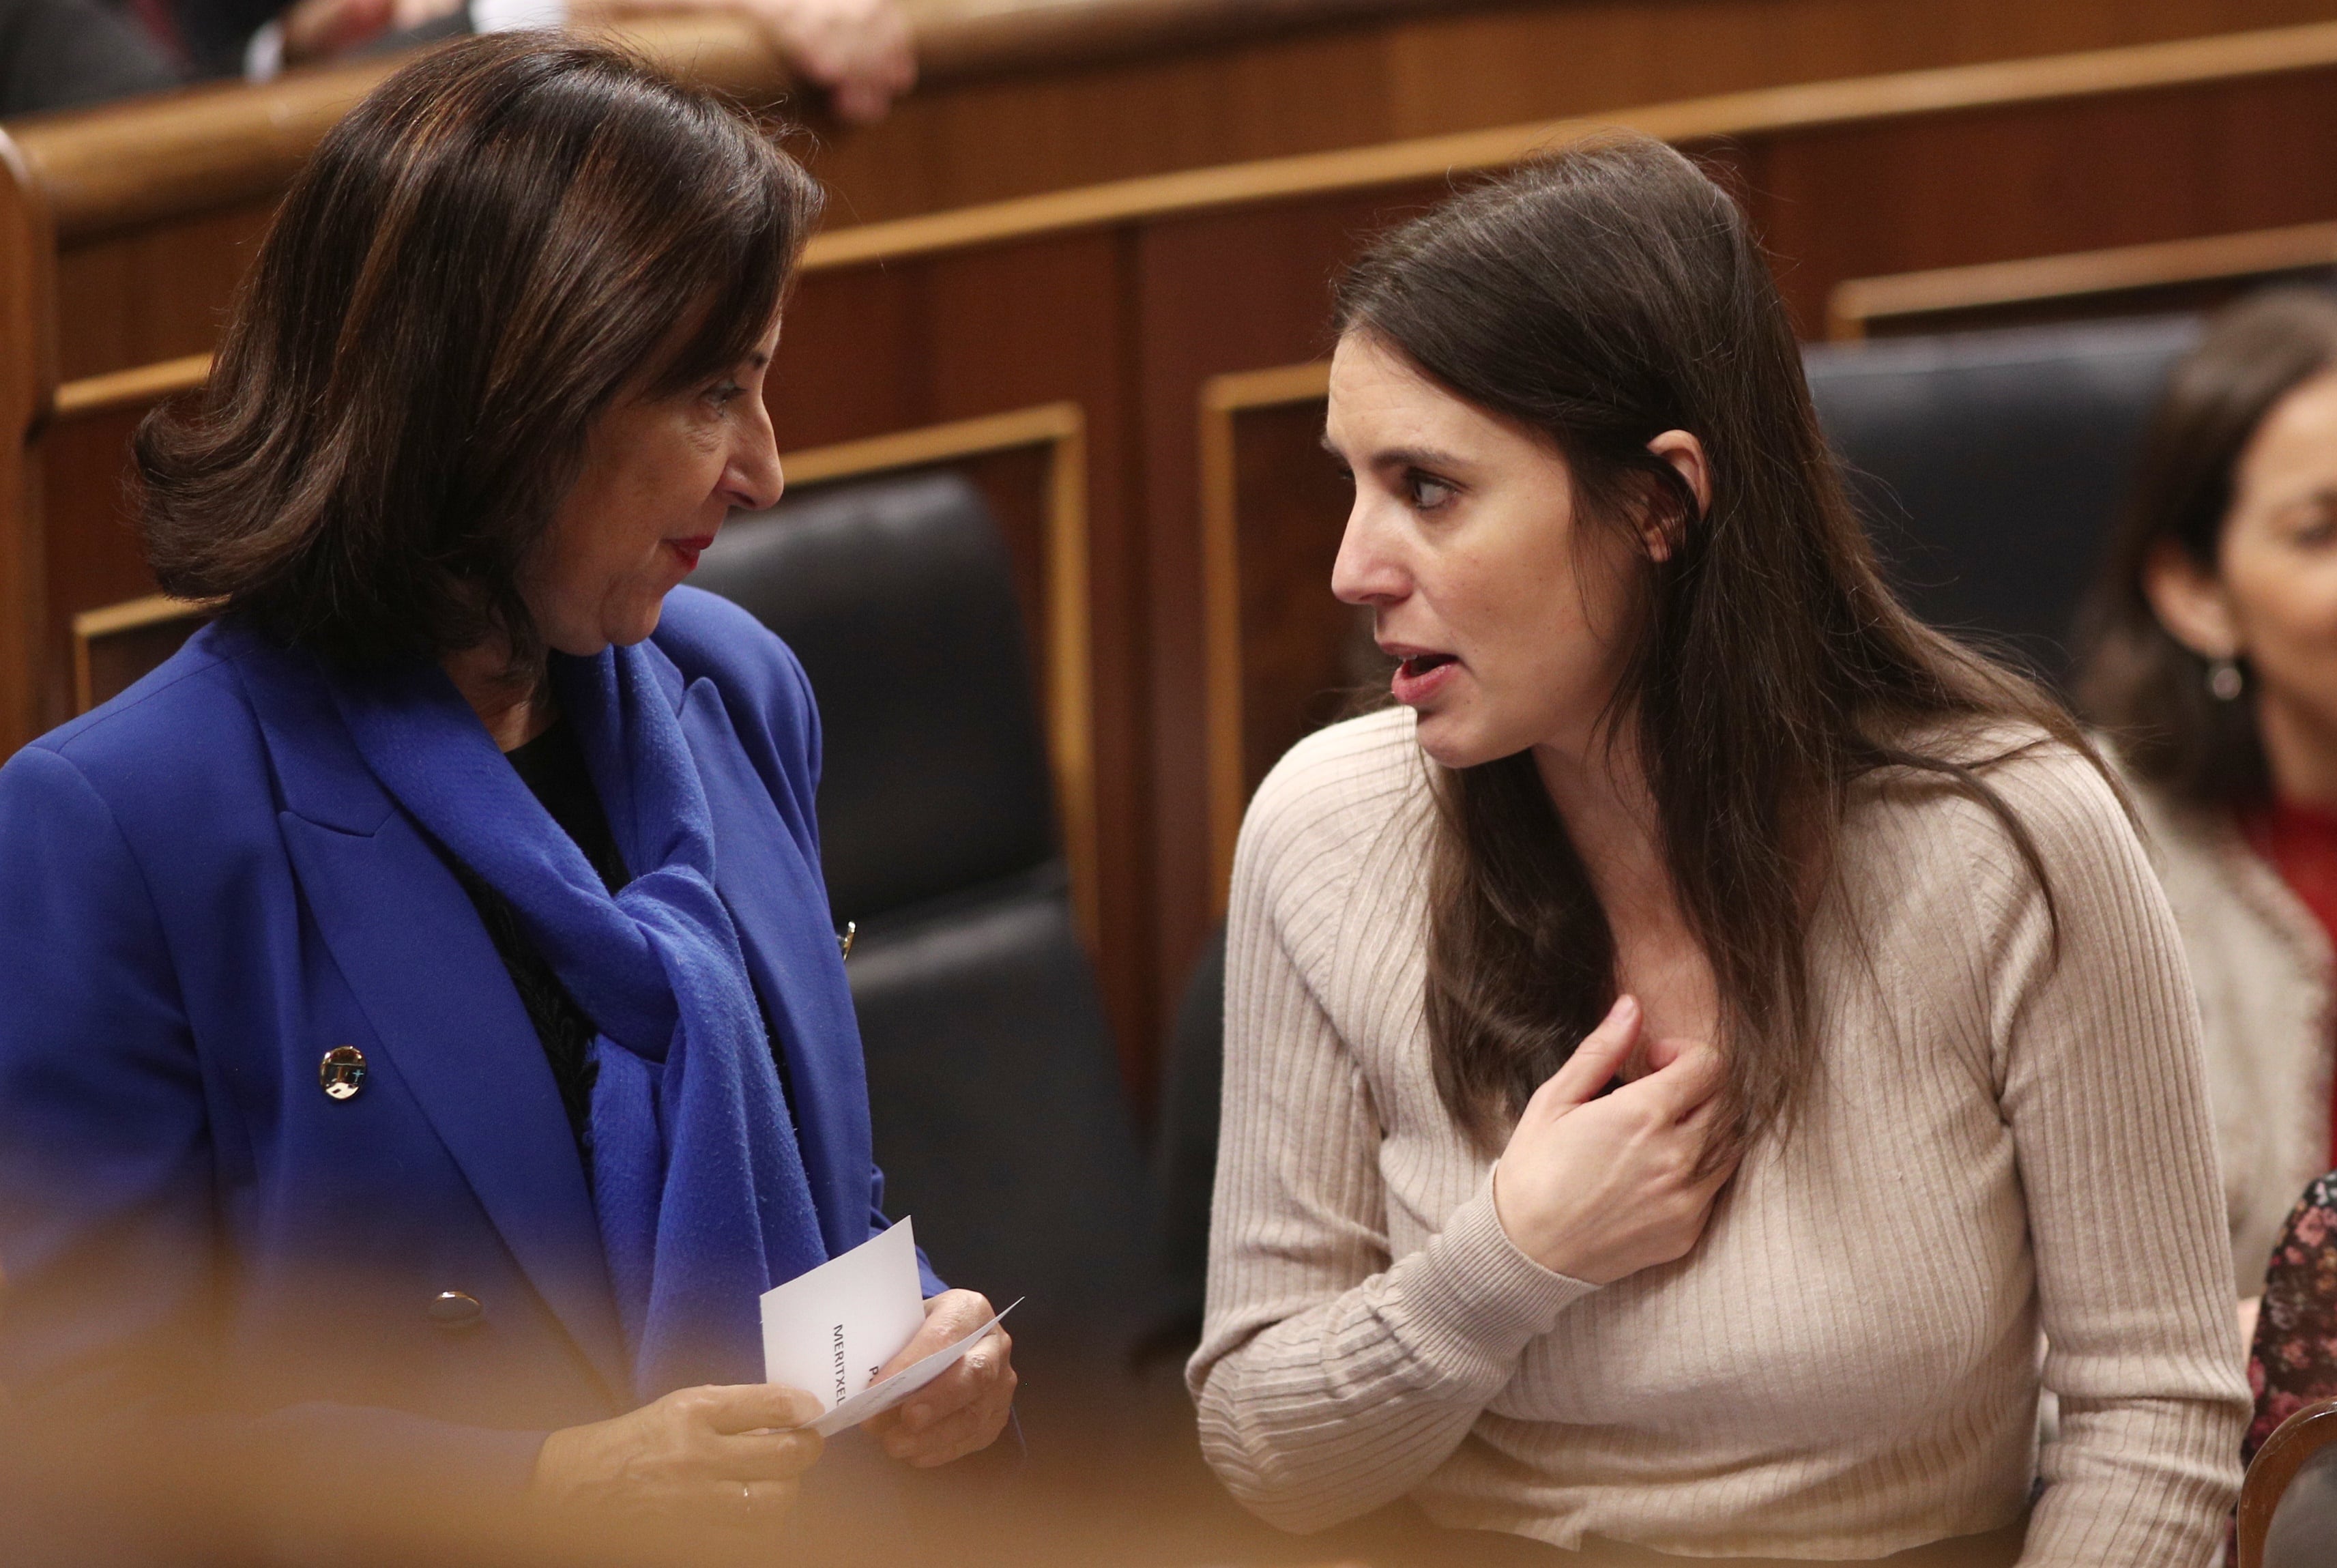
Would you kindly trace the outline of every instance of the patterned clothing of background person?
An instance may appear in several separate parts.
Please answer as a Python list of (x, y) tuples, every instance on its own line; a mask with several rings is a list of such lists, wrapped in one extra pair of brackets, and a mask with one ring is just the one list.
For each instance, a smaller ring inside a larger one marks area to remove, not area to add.
[(2244, 1454), (2250, 1461), (2278, 1427), (2299, 1409), (2337, 1396), (2337, 1171), (2317, 1180), (2296, 1203), (2272, 1257), (2249, 1363), (2249, 1377), (2256, 1411), (2244, 1445)]

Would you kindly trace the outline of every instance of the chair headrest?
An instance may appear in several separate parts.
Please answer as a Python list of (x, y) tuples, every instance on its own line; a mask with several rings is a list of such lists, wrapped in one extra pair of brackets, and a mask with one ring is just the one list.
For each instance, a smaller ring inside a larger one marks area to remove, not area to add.
[(1919, 615), (1937, 625), (2008, 639), (2042, 672), (2057, 681), (2068, 671), (2067, 636), (2111, 521), (2125, 500), (2144, 426), (2174, 361), (2198, 341), (2200, 323), (2188, 316), (1974, 332), (1812, 348), (1804, 356), (1812, 390), (1829, 439), (1849, 470), (1850, 488), (1897, 588)]
[(737, 601), (787, 642), (803, 663), (819, 704), (825, 740), (819, 808), (826, 876), (836, 919), (859, 919), (1032, 868), (1055, 854), (1051, 789), (1010, 557), (981, 495), (959, 475), (930, 474), (847, 485), (732, 520), (704, 556), (692, 583)]

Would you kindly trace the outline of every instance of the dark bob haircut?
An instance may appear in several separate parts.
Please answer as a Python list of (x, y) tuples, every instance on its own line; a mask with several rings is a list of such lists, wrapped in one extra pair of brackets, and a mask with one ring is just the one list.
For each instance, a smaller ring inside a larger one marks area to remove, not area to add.
[(347, 664), (427, 659), (501, 638), (520, 659), (542, 645), (519, 589), (523, 564), (578, 473), (589, 425), (621, 396), (667, 396), (736, 365), (768, 329), (822, 202), (816, 185), (745, 112), (621, 52), (535, 34), (480, 37), (428, 55), (386, 80), (325, 138), (284, 199), (236, 305), (209, 383), (150, 415), (133, 442), (148, 557), (165, 591), (210, 600), (273, 637)]
[(2200, 806), (2244, 808), (2268, 796), (2270, 783), (2252, 701), (2217, 701), (2208, 691), (2208, 665), (2161, 625), (2143, 587), (2153, 553), (2172, 543), (2204, 573), (2214, 574), (2240, 458), (2265, 417), (2292, 390), (2337, 366), (2337, 297), (2310, 289), (2284, 288), (2253, 296), (2218, 315), (2200, 344), (2176, 368), (2147, 428), (2131, 496), (2117, 525), (2082, 621), (2077, 695), (2088, 718), (2117, 739), (2123, 760), (2136, 774), (2176, 799)]

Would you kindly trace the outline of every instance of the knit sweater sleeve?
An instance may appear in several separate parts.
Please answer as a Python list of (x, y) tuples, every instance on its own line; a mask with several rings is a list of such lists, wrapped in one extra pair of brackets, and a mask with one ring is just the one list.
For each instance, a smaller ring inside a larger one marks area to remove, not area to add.
[(1397, 1499), (1444, 1462), (1512, 1374), (1528, 1341), (1550, 1330), (1562, 1307), (1592, 1288), (1546, 1270), (1513, 1247), (1499, 1224), (1486, 1182), (1423, 1249), (1392, 1259), (1378, 1160), (1382, 1129), (1361, 1067), (1322, 1002), (1369, 825), (1354, 822), (1354, 772), (1339, 752), (1345, 725), (1296, 750), (1259, 790), (1237, 849), (1228, 933), (1223, 1127), (1213, 1210), (1208, 1307), (1203, 1341), (1188, 1369), (1206, 1457), (1230, 1491), (1257, 1514), (1289, 1530), (1321, 1529)]
[(2212, 1562), (2239, 1480), (2238, 1445), (2248, 1410), (2195, 1005), (2173, 917), (2140, 844), (2107, 785), (2082, 759), (2057, 747), (1992, 770), (1991, 780), (2035, 839), (2052, 902), (2005, 834), (1990, 827), (1971, 834), (1970, 877), (1987, 968), (1988, 1030), (2002, 1113), (2011, 1130), (2028, 1210), (2048, 1352), (2043, 1382), (2059, 1396), (2059, 1434), (2040, 1457), (2044, 1490), (2028, 1533), (2025, 1568), (2113, 1563), (2195, 1568)]

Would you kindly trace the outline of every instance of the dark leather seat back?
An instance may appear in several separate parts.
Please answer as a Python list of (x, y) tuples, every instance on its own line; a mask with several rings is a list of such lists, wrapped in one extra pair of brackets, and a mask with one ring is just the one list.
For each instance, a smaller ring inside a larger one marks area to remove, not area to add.
[(1851, 488), (1896, 588), (1920, 616), (1942, 628), (2009, 643), (2033, 669), (2058, 681), (2068, 674), (2068, 634), (2111, 522), (2123, 503), (2144, 426), (2173, 362), (2198, 339), (2197, 319), (2181, 316), (1978, 332), (1810, 348), (1804, 357), (1812, 391), (1829, 439), (1850, 470)]
[(1145, 1221), (1141, 1171), (1091, 967), (1078, 936), (1054, 835), (1051, 794), (1010, 559), (981, 495), (962, 478), (945, 473), (846, 485), (732, 522), (703, 558), (694, 583), (736, 600), (787, 641), (803, 662), (819, 704), (825, 743), (819, 808), (826, 879), (836, 916), (861, 926), (848, 969), (866, 1052), (877, 1160), (887, 1174), (889, 1211), (914, 1214), (919, 1240), (944, 1279), (1005, 1301), (1029, 1295), (1012, 1325), (1032, 1352), (1124, 1337), (1142, 1304), (1129, 1284), (1139, 1273)]
[(2321, 1447), (2298, 1471), (2282, 1494), (2265, 1535), (2262, 1568), (2329, 1568), (2337, 1563), (2337, 1443)]
[(1160, 1315), (1148, 1336), (1148, 1352), (1184, 1356), (1198, 1345), (1204, 1314), (1212, 1199), (1218, 1142), (1223, 1070), (1226, 929), (1221, 923), (1209, 936), (1187, 981), (1173, 1024), (1164, 1063), (1152, 1153), (1155, 1260), (1161, 1282)]
[(819, 815), (828, 885), (837, 918), (861, 920), (983, 882), (1032, 870), (1056, 855), (1050, 786), (1009, 557), (978, 492), (956, 475), (939, 474), (848, 486), (730, 522), (691, 580), (743, 605), (789, 643), (803, 662), (818, 699), (825, 745)]

